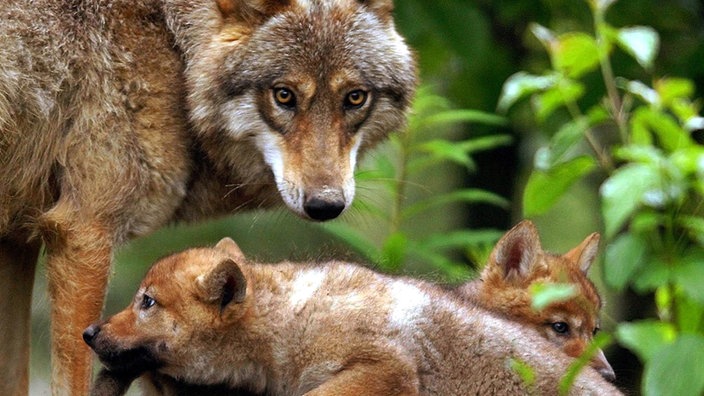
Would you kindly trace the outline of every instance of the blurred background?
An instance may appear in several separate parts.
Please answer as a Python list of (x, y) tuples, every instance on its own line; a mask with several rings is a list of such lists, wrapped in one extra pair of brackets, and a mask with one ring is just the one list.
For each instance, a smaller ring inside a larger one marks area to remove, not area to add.
[[(129, 304), (142, 276), (155, 259), (187, 247), (213, 244), (226, 235), (236, 240), (247, 255), (261, 261), (292, 260), (320, 260), (340, 258), (363, 262), (385, 272), (410, 274), (445, 283), (458, 283), (475, 275), (499, 236), (523, 217), (521, 200), (526, 180), (532, 169), (536, 149), (550, 138), (544, 124), (537, 125), (526, 106), (514, 106), (508, 114), (493, 117), (506, 78), (521, 70), (538, 73), (550, 67), (550, 60), (540, 42), (529, 32), (528, 25), (534, 21), (555, 31), (593, 31), (593, 22), (587, 2), (579, 0), (397, 0), (395, 13), (398, 28), (417, 53), (423, 83), (409, 128), (366, 156), (358, 173), (357, 198), (353, 208), (330, 224), (315, 224), (301, 220), (286, 211), (250, 212), (198, 224), (171, 226), (123, 246), (116, 258), (105, 311), (108, 316)], [(615, 54), (612, 60), (615, 73), (649, 81), (653, 75), (683, 76), (694, 82), (698, 96), (704, 87), (704, 7), (699, 0), (621, 0), (612, 5), (606, 19), (614, 26), (648, 25), (660, 33), (660, 51), (653, 70), (647, 74), (628, 57)], [(562, 253), (575, 246), (593, 231), (603, 231), (598, 195), (599, 175), (570, 186), (566, 194), (547, 212), (533, 219), (539, 228), (545, 250)], [(42, 266), (34, 294), (31, 394), (49, 394), (49, 325), (47, 296)], [(651, 299), (626, 290), (615, 294), (601, 282), (602, 267), (596, 264), (590, 274), (605, 295), (606, 307), (602, 317), (602, 328), (609, 333), (617, 323), (652, 315)], [(638, 359), (626, 350), (612, 344), (606, 351), (622, 387), (637, 395), (641, 367)], [(585, 97), (597, 100), (605, 94), (598, 72), (584, 78), (591, 83)]]

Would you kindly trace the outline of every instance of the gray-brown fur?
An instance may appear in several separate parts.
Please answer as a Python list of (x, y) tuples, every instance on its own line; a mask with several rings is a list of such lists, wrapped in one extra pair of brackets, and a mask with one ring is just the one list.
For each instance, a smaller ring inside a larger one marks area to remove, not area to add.
[[(329, 72), (342, 65), (355, 69), (373, 67), (364, 73), (376, 98), (364, 127), (364, 150), (401, 124), (415, 88), (414, 62), (398, 62), (393, 53), (379, 49), (394, 28), (390, 18), (390, 1), (310, 1), (320, 13), (307, 13), (296, 1), (224, 0), (163, 1), (159, 0), (7, 0), (0, 4), (0, 194), (0, 315), (8, 320), (0, 321), (0, 355), (19, 357), (0, 361), (0, 394), (26, 394), (28, 382), (29, 307), (35, 264), (41, 242), (45, 245), (52, 310), (52, 386), (55, 394), (82, 394), (87, 392), (90, 358), (80, 339), (81, 330), (100, 316), (113, 248), (131, 238), (143, 235), (175, 220), (193, 221), (248, 208), (268, 207), (282, 202), (278, 187), (253, 138), (263, 123), (251, 123), (257, 112), (246, 113), (237, 125), (257, 125), (235, 131), (225, 131), (226, 102), (236, 103), (238, 97), (262, 98), (269, 91), (270, 76), (288, 64), (287, 72), (308, 71), (295, 56), (303, 53), (295, 36), (307, 33), (306, 50), (326, 55), (316, 59), (316, 71)], [(301, 133), (275, 138), (296, 149), (287, 139), (297, 136), (305, 144), (330, 118), (313, 117)], [(300, 17), (286, 16), (299, 24), (276, 29), (271, 13), (309, 15)], [(321, 186), (310, 180), (319, 177), (337, 180), (333, 173), (302, 178), (307, 194), (316, 195)], [(301, 154), (323, 160), (336, 153), (331, 142), (322, 152), (311, 149)], [(238, 31), (240, 42), (227, 44), (218, 38), (231, 37), (229, 31)], [(328, 46), (333, 33), (339, 40), (352, 40), (345, 46)], [(340, 17), (339, 29), (327, 29), (332, 13)], [(349, 20), (358, 18), (377, 22), (356, 25)], [(306, 174), (314, 168), (306, 163), (296, 169)], [(326, 190), (322, 198), (343, 194)]]

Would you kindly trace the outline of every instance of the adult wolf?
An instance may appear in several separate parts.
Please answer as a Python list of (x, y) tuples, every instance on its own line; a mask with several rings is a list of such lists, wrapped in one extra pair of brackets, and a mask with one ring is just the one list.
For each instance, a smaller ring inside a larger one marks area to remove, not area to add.
[(414, 58), (394, 27), (390, 0), (10, 0), (0, 3), (0, 175), (0, 316), (0, 395), (26, 394), (28, 385), (29, 310), (35, 267), (42, 243), (45, 247), (52, 312), (52, 387), (55, 394), (80, 394), (88, 391), (90, 355), (81, 338), (82, 329), (100, 316), (113, 248), (131, 237), (144, 235), (171, 221), (191, 221), (253, 207), (268, 207), (282, 202), (301, 216), (320, 221), (334, 218), (350, 205), (354, 194), (353, 172), (358, 155), (402, 124), (416, 85)]

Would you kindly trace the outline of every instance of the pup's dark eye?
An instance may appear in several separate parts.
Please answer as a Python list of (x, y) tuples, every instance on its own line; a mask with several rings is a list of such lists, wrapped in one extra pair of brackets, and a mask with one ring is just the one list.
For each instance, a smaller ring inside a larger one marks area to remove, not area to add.
[(283, 107), (288, 109), (292, 109), (296, 104), (296, 98), (293, 92), (286, 88), (274, 88), (273, 93), (274, 99), (277, 104)]
[(144, 294), (143, 297), (141, 304), (141, 308), (146, 310), (153, 306), (156, 302), (153, 298), (146, 294)]
[(347, 108), (360, 108), (366, 103), (367, 99), (367, 92), (360, 90), (356, 90), (347, 94), (345, 98), (344, 105)]
[(551, 324), (552, 329), (556, 332), (560, 334), (564, 334), (568, 332), (569, 330), (569, 326), (567, 323), (563, 322), (555, 322)]

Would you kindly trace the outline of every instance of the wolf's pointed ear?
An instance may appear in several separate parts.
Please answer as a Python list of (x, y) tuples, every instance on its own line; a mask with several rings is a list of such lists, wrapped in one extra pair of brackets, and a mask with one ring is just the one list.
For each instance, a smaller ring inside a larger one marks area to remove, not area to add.
[(292, 0), (215, 0), (223, 19), (233, 20), (240, 23), (244, 23), (250, 26), (255, 26), (261, 24), (266, 18), (275, 14), (291, 4)]
[(587, 273), (591, 265), (595, 259), (598, 253), (600, 237), (599, 233), (593, 233), (585, 238), (579, 245), (568, 252), (564, 256), (570, 261), (577, 264), (578, 268), (585, 274)]
[(498, 242), (491, 254), (489, 265), (496, 265), (503, 270), (504, 278), (509, 279), (515, 277), (522, 278), (526, 276), (530, 273), (531, 267), (537, 256), (542, 250), (540, 241), (537, 229), (532, 222), (525, 220), (515, 226), (504, 235)]
[(236, 262), (241, 262), (246, 260), (245, 255), (233, 239), (226, 237), (218, 242), (214, 247), (226, 253)]
[(197, 284), (200, 294), (204, 301), (211, 303), (218, 303), (221, 310), (232, 302), (237, 303), (242, 303), (246, 296), (247, 282), (239, 266), (233, 260), (228, 258), (222, 261), (210, 269), (205, 273), (197, 277)]
[(392, 18), (392, 14), (394, 7), (393, 0), (357, 0), (358, 3), (368, 8), (374, 12), (378, 17), (384, 21), (388, 21)]

